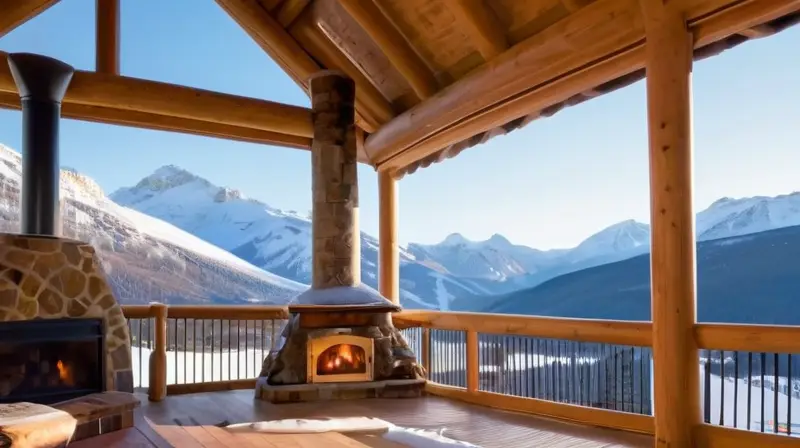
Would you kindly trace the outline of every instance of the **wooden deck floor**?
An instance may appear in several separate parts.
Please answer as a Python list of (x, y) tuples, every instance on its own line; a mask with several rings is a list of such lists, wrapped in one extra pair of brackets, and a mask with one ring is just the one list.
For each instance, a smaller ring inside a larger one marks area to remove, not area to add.
[[(176, 439), (186, 433), (199, 435), (196, 440), (208, 437), (207, 432), (219, 432), (215, 425), (292, 418), (346, 417), (376, 417), (400, 426), (438, 431), (444, 429), (444, 436), (465, 441), (487, 448), (498, 447), (524, 448), (529, 447), (578, 447), (583, 448), (606, 447), (651, 447), (654, 441), (651, 437), (609, 430), (579, 426), (520, 414), (505, 412), (436, 397), (413, 399), (380, 399), (341, 401), (310, 404), (295, 404), (275, 405), (254, 399), (251, 390), (172, 396), (160, 403), (148, 403), (144, 397), (141, 411), (137, 417), (137, 427), (128, 434), (108, 434), (106, 440), (90, 439), (91, 445), (108, 447), (119, 446), (194, 446), (202, 447), (229, 446), (212, 438), (210, 443), (198, 442), (195, 446)], [(255, 439), (244, 441), (237, 446), (336, 447), (399, 447), (399, 445), (364, 436), (351, 438), (334, 434), (323, 441), (294, 436), (291, 442), (284, 436), (281, 441), (254, 443)], [(145, 415), (150, 422), (148, 427)]]

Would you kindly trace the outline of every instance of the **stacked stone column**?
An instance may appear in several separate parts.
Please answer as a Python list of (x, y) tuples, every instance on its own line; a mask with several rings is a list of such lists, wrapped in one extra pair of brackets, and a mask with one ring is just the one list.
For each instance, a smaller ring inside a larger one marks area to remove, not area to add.
[(312, 145), (313, 233), (313, 262), (312, 289), (323, 289), (342, 286), (350, 287), (359, 285), (361, 280), (360, 265), (360, 239), (358, 221), (357, 151), (354, 102), (355, 98), (355, 83), (340, 72), (324, 71), (311, 78), (310, 85), (314, 137)]

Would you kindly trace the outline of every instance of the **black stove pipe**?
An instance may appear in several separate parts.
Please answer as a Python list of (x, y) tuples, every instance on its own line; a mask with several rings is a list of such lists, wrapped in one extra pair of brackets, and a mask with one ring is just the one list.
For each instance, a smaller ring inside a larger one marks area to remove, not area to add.
[(27, 53), (8, 54), (8, 64), (20, 95), (23, 119), (22, 146), (23, 162), (21, 194), (21, 233), (26, 234), (57, 236), (60, 228), (59, 195), (60, 166), (59, 161), (59, 131), (61, 108), (61, 103), (74, 72), (74, 68), (67, 64), (52, 58)]

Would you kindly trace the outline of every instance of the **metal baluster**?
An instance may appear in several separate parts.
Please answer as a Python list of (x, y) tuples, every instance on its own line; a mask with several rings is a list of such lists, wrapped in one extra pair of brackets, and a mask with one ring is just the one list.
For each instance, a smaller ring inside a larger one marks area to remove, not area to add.
[(228, 352), (228, 380), (232, 380), (232, 358), (231, 360), (232, 352), (232, 348), (231, 331), (232, 321), (228, 318), (228, 336), (227, 340)]
[(174, 323), (175, 323), (174, 328), (174, 334), (173, 334), (175, 342), (174, 347), (174, 363), (175, 361), (174, 376), (175, 384), (178, 384), (178, 319), (173, 319)]
[(747, 429), (750, 430), (751, 428), (751, 409), (752, 387), (752, 365), (753, 361), (752, 352), (748, 352), (748, 367), (747, 390), (747, 406), (746, 408), (747, 412), (746, 417)]
[(215, 334), (215, 319), (211, 319), (211, 333), (210, 356), (210, 367), (211, 381), (214, 382), (214, 356)]
[(792, 376), (792, 355), (787, 353), (787, 393), (788, 397), (787, 402), (787, 435), (791, 435), (792, 425), (792, 415), (791, 411), (793, 398), (793, 389), (794, 391)]
[(704, 366), (704, 423), (711, 423), (711, 399), (710, 386), (711, 380), (710, 361), (710, 356), (711, 350), (705, 351), (706, 355), (706, 360)]
[(734, 355), (734, 392), (733, 415), (733, 424), (734, 428), (738, 428), (738, 398), (739, 360), (739, 352), (735, 350)]
[(184, 318), (183, 321), (184, 332), (183, 333), (183, 345), (184, 365), (183, 369), (184, 375), (183, 384), (187, 384), (187, 371), (188, 367), (187, 358), (188, 347), (187, 340), (187, 327), (188, 323), (186, 318)]
[(766, 352), (760, 352), (760, 373), (761, 387), (760, 420), (760, 428), (761, 432), (764, 432), (765, 428), (765, 384), (766, 356)]
[[(139, 383), (138, 387), (142, 387), (143, 379), (142, 372), (143, 374), (143, 368), (144, 360), (142, 354), (142, 346), (144, 345), (143, 338), (143, 319), (138, 319), (138, 342), (139, 372)], [(148, 381), (149, 384), (149, 378)]]
[(773, 397), (774, 401), (773, 406), (773, 411), (774, 431), (777, 435), (779, 426), (779, 414), (778, 410), (779, 396), (779, 354), (775, 352), (773, 356), (774, 370), (774, 390)]
[(721, 387), (720, 410), (720, 414), (719, 425), (724, 427), (725, 399), (725, 354), (724, 350), (720, 350), (720, 383)]

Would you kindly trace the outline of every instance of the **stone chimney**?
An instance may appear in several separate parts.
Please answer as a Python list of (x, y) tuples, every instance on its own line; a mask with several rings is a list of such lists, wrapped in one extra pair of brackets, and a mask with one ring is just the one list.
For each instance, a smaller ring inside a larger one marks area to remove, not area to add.
[(298, 296), (292, 303), (298, 305), (345, 305), (398, 307), (373, 289), (361, 284), (361, 262), (358, 199), (357, 150), (355, 116), (355, 86), (354, 81), (337, 71), (323, 71), (312, 77), (309, 82), (312, 105), (313, 135), (311, 155), (312, 159), (313, 223), (312, 248), (313, 266), (311, 289)]

